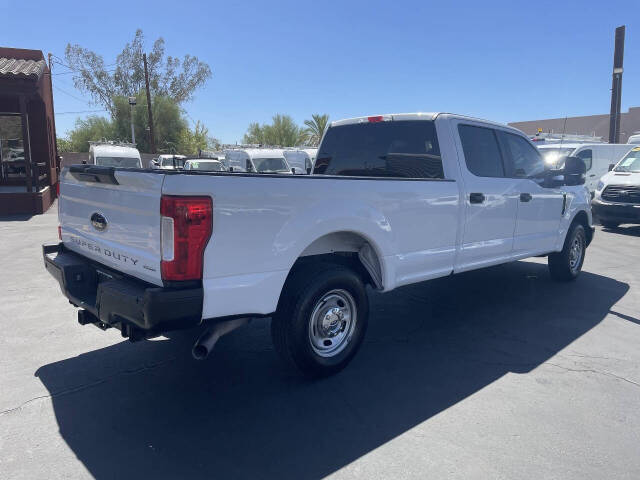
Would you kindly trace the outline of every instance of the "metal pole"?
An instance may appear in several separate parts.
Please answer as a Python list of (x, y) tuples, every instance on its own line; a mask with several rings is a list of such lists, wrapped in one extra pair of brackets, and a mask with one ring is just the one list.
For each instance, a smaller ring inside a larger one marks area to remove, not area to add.
[(130, 114), (131, 120), (131, 132), (132, 144), (136, 145), (135, 144), (135, 139), (134, 122), (133, 111), (134, 105), (130, 105), (130, 110), (131, 116)]
[(614, 61), (611, 95), (610, 123), (609, 136), (609, 143), (619, 143), (620, 131), (620, 114), (621, 108), (622, 86), (623, 61), (624, 53), (625, 26), (616, 27), (615, 34)]
[(144, 70), (145, 76), (145, 80), (147, 100), (149, 123), (150, 139), (151, 153), (156, 153), (154, 130), (151, 99), (149, 84), (149, 79), (147, 61), (146, 53), (143, 53)]

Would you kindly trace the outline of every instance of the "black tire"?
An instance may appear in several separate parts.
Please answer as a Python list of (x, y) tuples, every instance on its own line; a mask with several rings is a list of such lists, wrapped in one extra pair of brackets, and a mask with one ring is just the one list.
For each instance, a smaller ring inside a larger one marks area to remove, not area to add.
[(610, 229), (614, 229), (618, 227), (619, 225), (619, 223), (618, 222), (606, 221), (602, 221), (600, 222), (603, 227)]
[(571, 281), (576, 279), (580, 272), (584, 261), (586, 250), (586, 233), (583, 224), (576, 223), (570, 229), (566, 237), (562, 251), (548, 255), (548, 265), (550, 272), (552, 278), (559, 281)]
[[(341, 265), (321, 263), (307, 266), (292, 273), (285, 285), (277, 310), (272, 319), (271, 328), (272, 339), (276, 350), (285, 362), (295, 367), (306, 376), (315, 378), (328, 376), (336, 373), (345, 367), (355, 355), (363, 340), (368, 322), (368, 300), (365, 286), (359, 275), (349, 268)], [(327, 336), (320, 347), (312, 341), (322, 339), (327, 330), (314, 328), (312, 318), (325, 320), (327, 327), (334, 329), (326, 335), (336, 335), (330, 338)], [(325, 343), (335, 341), (335, 354), (330, 351), (331, 345)], [(345, 319), (350, 318), (349, 324)]]

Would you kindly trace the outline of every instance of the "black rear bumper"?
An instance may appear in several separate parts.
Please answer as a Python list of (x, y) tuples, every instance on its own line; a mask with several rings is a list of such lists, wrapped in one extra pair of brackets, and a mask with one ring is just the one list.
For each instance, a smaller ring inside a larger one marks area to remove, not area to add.
[(605, 221), (621, 223), (625, 223), (640, 224), (640, 205), (632, 204), (613, 203), (605, 202), (600, 200), (594, 199), (591, 204), (592, 208), (592, 212), (597, 219), (601, 221)]
[(173, 288), (159, 287), (128, 276), (92, 261), (85, 257), (67, 249), (61, 243), (54, 245), (43, 245), (43, 255), (45, 267), (60, 285), (62, 292), (72, 304), (86, 310), (78, 316), (81, 323), (97, 323), (101, 328), (116, 327), (122, 331), (123, 336), (133, 339), (149, 337), (166, 331), (189, 328), (201, 324), (203, 299), (203, 290), (201, 286), (186, 288)]

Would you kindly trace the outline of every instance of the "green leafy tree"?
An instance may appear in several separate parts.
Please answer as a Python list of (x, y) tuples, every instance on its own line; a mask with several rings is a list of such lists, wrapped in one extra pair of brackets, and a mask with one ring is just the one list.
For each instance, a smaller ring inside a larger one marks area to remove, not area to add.
[(214, 139), (210, 139), (207, 128), (199, 121), (197, 121), (193, 131), (187, 128), (181, 130), (177, 146), (177, 151), (182, 154), (187, 155), (198, 155), (199, 151), (211, 148), (216, 148), (217, 141)]
[(248, 128), (243, 140), (246, 143), (257, 143), (261, 144), (285, 147), (299, 145), (304, 139), (304, 131), (297, 125), (289, 115), (275, 114), (272, 119), (272, 123), (261, 125), (257, 123), (251, 123)]
[(58, 153), (62, 153), (74, 151), (72, 149), (71, 141), (69, 139), (65, 138), (57, 138), (56, 141), (57, 145)]
[[(96, 104), (103, 105), (112, 115), (116, 107), (114, 99), (118, 97), (136, 96), (145, 86), (143, 59), (144, 47), (144, 36), (142, 30), (138, 29), (131, 43), (127, 43), (121, 53), (117, 56), (115, 68), (106, 64), (102, 56), (77, 44), (68, 44), (65, 50), (66, 63), (76, 72), (73, 77), (75, 86), (90, 95)], [(157, 38), (147, 56), (150, 84), (150, 90), (156, 95), (169, 98), (179, 105), (185, 101), (192, 99), (196, 90), (204, 85), (211, 76), (211, 68), (196, 57), (187, 54), (181, 59), (165, 55), (165, 46), (163, 38)]]
[(249, 144), (262, 144), (266, 143), (263, 128), (260, 124), (256, 122), (250, 123), (246, 133), (244, 134), (243, 142)]
[(97, 116), (90, 116), (84, 119), (76, 119), (75, 128), (69, 134), (69, 151), (78, 152), (89, 152), (89, 141), (99, 141), (103, 139), (114, 139), (115, 135), (114, 123), (109, 119)]
[(306, 127), (304, 131), (306, 143), (313, 146), (318, 146), (327, 128), (329, 121), (329, 115), (327, 114), (319, 115), (321, 114), (313, 114), (311, 120), (305, 120), (304, 123)]
[[(188, 124), (176, 102), (170, 98), (161, 96), (155, 96), (152, 100), (154, 127), (154, 133), (157, 151), (175, 154), (182, 130), (188, 129)], [(136, 98), (137, 105), (133, 107), (133, 118), (136, 144), (139, 151), (150, 152), (150, 132), (148, 128), (148, 110), (145, 90), (139, 92)], [(131, 108), (126, 97), (115, 97), (113, 101), (114, 105), (113, 119), (116, 139), (131, 141)]]

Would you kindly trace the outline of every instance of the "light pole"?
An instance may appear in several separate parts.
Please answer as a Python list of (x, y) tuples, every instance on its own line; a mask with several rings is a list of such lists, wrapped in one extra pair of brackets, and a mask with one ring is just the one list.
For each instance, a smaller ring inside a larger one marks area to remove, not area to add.
[(131, 132), (132, 144), (136, 145), (135, 144), (134, 120), (133, 117), (133, 110), (136, 104), (136, 97), (130, 96), (128, 100), (130, 106), (131, 118)]

